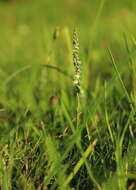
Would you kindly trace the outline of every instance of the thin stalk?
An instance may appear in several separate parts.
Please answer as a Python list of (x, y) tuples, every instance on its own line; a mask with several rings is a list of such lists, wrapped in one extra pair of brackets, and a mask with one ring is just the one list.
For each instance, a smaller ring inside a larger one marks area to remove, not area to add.
[(80, 115), (79, 117), (80, 113), (79, 115), (80, 111), (80, 97), (78, 93), (77, 92), (76, 99), (77, 103), (76, 116), (76, 127), (78, 128), (80, 121), (80, 117), (79, 119)]

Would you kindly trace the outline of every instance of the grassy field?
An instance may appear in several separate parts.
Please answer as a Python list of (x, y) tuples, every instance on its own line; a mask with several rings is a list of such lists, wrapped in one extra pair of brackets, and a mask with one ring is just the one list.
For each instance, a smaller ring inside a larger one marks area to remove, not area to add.
[(0, 0), (0, 190), (79, 190), (136, 190), (136, 4), (135, 0), (95, 0), (60, 0), (56, 1), (50, 0), (37, 0), (20, 3), (7, 3)]

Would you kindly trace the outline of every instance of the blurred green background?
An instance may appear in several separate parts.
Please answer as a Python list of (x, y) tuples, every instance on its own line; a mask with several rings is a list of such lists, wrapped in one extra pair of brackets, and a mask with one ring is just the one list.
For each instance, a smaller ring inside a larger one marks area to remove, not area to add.
[[(107, 48), (110, 48), (116, 60), (120, 62), (121, 69), (127, 70), (123, 60), (125, 60), (128, 53), (125, 42), (127, 38), (128, 46), (132, 47), (135, 40), (136, 12), (136, 2), (133, 0), (123, 0), (119, 1), (115, 0), (111, 1), (105, 0), (60, 0), (56, 1), (52, 0), (47, 0), (19, 1), (1, 1), (0, 6), (0, 81), (4, 99), (6, 99), (5, 92), (7, 89), (8, 98), (13, 93), (18, 100), (20, 96), (26, 104), (26, 106), (35, 102), (35, 96), (33, 91), (40, 91), (38, 95), (40, 100), (40, 106), (44, 107), (44, 96), (47, 95), (49, 97), (60, 89), (66, 88), (72, 86), (71, 81), (63, 78), (60, 74), (59, 78), (54, 71), (46, 69), (42, 69), (42, 64), (55, 65), (73, 75), (72, 52), (72, 33), (74, 28), (76, 27), (79, 34), (80, 50), (80, 57), (83, 63), (83, 78), (84, 88), (88, 90), (95, 88), (97, 78), (101, 77), (102, 81), (111, 77), (112, 67), (109, 63), (109, 56), (107, 52)], [(58, 37), (55, 41), (53, 37), (56, 26), (58, 29)], [(13, 98), (13, 104), (13, 108), (16, 104)], [(126, 77), (126, 83), (130, 83), (129, 82)], [(65, 84), (65, 79), (67, 83), (67, 87)], [(42, 87), (39, 86), (39, 80), (41, 85)], [(30, 83), (26, 83), (28, 79)], [(33, 96), (33, 101), (30, 100)]]

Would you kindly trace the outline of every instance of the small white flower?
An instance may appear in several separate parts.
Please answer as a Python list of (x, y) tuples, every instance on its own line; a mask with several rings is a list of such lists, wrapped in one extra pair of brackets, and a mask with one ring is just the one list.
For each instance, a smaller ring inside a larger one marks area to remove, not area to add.
[(78, 80), (74, 80), (73, 82), (76, 86), (78, 84)]
[(80, 75), (78, 74), (76, 74), (75, 77), (76, 79), (80, 79)]

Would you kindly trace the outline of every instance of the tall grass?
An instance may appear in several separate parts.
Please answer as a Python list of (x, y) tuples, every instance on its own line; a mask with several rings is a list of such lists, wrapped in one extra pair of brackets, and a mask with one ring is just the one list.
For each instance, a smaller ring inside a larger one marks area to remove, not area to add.
[[(102, 0), (101, 2), (87, 1), (85, 4), (82, 0), (75, 4), (71, 1), (55, 2), (41, 0), (27, 3), (10, 5), (6, 4), (0, 5), (0, 23), (2, 27), (0, 31), (0, 189), (5, 190), (30, 190), (55, 189), (68, 190), (72, 189), (99, 190), (134, 190), (136, 187), (136, 142), (135, 138), (136, 134), (135, 126), (136, 124), (135, 111), (136, 113), (135, 60), (136, 49), (135, 46), (135, 20), (134, 7), (129, 6), (130, 1), (123, 3), (114, 1), (108, 2)], [(79, 36), (75, 30), (72, 35), (72, 27), (77, 24)], [(84, 97), (80, 97), (82, 86), (84, 91)], [(79, 49), (79, 44), (78, 39), (80, 42), (80, 52)], [(44, 11), (48, 7), (47, 13)], [(34, 14), (38, 11), (39, 14)]]

